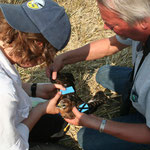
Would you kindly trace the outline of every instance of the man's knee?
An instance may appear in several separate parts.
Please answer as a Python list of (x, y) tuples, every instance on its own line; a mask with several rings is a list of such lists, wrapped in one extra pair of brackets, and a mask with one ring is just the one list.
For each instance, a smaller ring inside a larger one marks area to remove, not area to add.
[(100, 141), (103, 141), (99, 139), (101, 139), (101, 134), (97, 131), (93, 129), (85, 128), (86, 127), (82, 128), (81, 128), (78, 133), (77, 135), (78, 141), (79, 144), (82, 149), (87, 150), (100, 150), (101, 144), (103, 145), (103, 142)]
[(110, 65), (105, 65), (101, 67), (100, 67), (96, 75), (96, 82), (104, 86), (108, 80), (109, 77)]
[(85, 128), (81, 128), (77, 134), (77, 136), (78, 142), (80, 147), (83, 148), (83, 137)]

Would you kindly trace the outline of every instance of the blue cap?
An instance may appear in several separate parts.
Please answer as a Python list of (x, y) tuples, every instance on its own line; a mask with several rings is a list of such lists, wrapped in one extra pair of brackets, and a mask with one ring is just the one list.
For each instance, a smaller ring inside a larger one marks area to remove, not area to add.
[(0, 7), (3, 13), (5, 18), (10, 26), (15, 29), (23, 32), (34, 33), (40, 33), (58, 50), (60, 50), (64, 48), (67, 44), (69, 40), (71, 31), (71, 27), (69, 19), (63, 7), (61, 7), (55, 2), (51, 0), (31, 0), (20, 5), (16, 4), (0, 4)]

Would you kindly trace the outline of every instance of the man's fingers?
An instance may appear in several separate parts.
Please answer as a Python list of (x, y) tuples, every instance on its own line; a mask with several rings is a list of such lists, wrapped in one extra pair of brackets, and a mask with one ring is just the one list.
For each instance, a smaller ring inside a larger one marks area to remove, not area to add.
[(77, 116), (79, 116), (81, 114), (76, 107), (73, 107), (72, 112)]
[(46, 73), (46, 75), (49, 79), (50, 75), (50, 71), (49, 67), (46, 67), (46, 71), (45, 69)]
[(57, 72), (54, 68), (53, 64), (50, 66), (46, 67), (46, 73), (47, 77), (51, 79), (56, 80), (57, 76)]
[(52, 79), (55, 80), (56, 80), (57, 76), (57, 71), (53, 71), (52, 74)]

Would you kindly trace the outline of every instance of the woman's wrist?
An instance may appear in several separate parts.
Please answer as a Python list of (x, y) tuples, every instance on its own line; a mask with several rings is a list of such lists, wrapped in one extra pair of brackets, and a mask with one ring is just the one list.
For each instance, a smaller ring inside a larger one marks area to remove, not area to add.
[(34, 108), (36, 109), (40, 112), (41, 116), (45, 115), (46, 114), (46, 110), (47, 104), (45, 104), (46, 102), (42, 103), (40, 103)]
[(32, 97), (36, 97), (37, 84), (38, 83), (33, 83), (31, 86), (31, 95)]
[(28, 118), (25, 119), (21, 122), (24, 123), (27, 127), (28, 125), (28, 127), (31, 132), (32, 129), (42, 116), (45, 114), (44, 111), (42, 104), (38, 104), (36, 107), (32, 108), (32, 109), (29, 114)]

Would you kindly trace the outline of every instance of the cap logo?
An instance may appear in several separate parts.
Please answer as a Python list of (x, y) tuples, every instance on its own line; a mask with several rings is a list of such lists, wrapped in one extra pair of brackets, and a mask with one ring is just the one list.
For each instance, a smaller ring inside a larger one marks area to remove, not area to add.
[(30, 8), (36, 10), (43, 8), (45, 4), (45, 1), (43, 0), (32, 0), (27, 3), (28, 8)]

